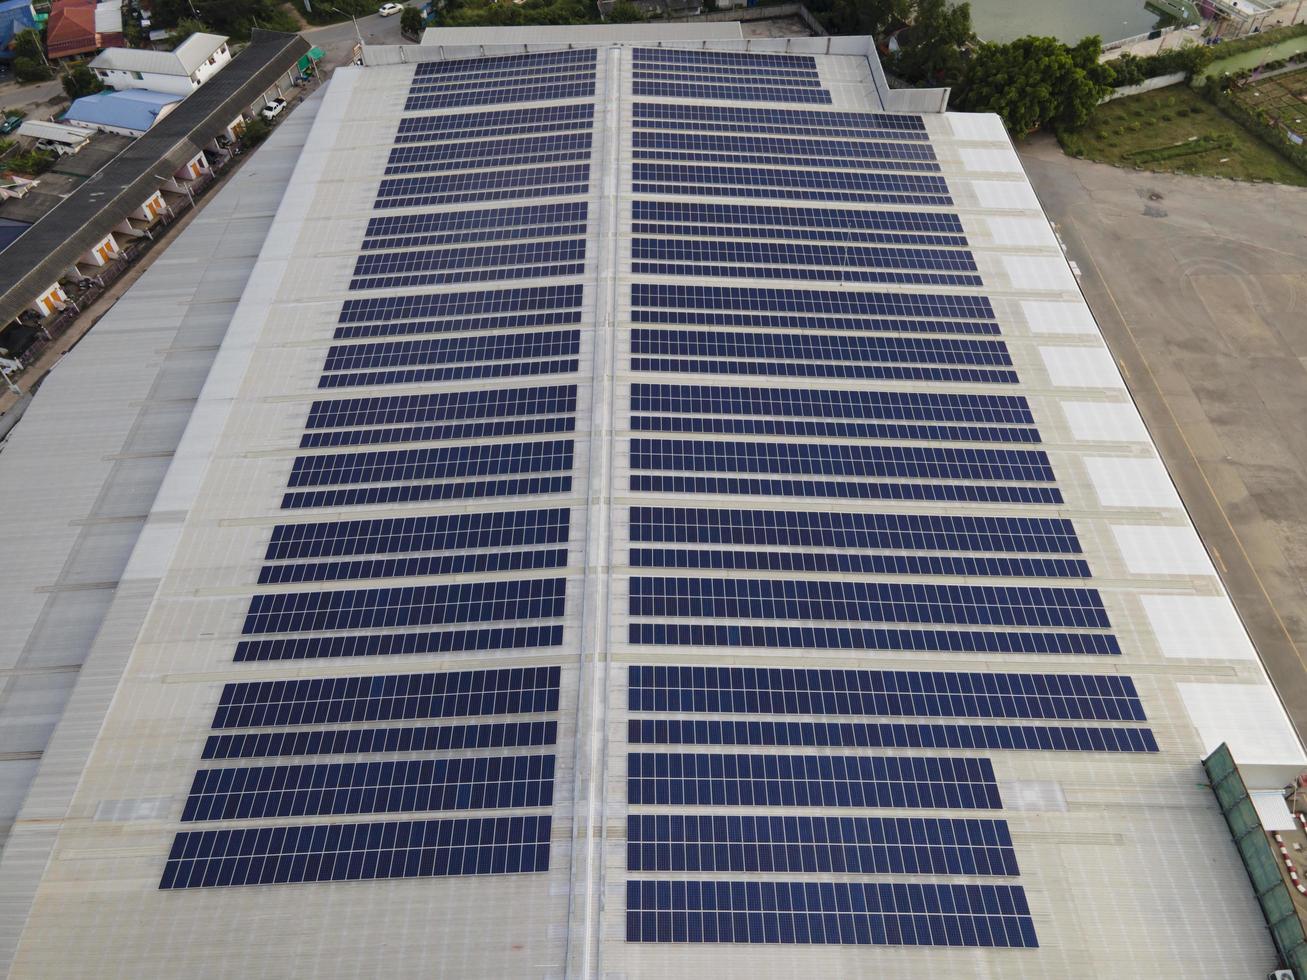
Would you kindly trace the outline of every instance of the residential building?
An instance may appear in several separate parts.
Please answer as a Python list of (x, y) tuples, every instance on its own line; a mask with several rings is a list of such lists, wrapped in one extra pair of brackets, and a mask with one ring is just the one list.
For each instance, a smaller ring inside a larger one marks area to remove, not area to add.
[(104, 51), (91, 62), (90, 66), (105, 85), (117, 90), (141, 89), (186, 96), (231, 61), (231, 54), (227, 37), (196, 32), (171, 51), (160, 51), (130, 48), (117, 48)]
[(93, 0), (53, 0), (46, 30), (47, 57), (54, 60), (95, 53), (104, 47), (123, 46), (125, 42), (122, 33), (120, 5), (112, 2), (97, 5)]
[[(702, 39), (647, 23), (545, 38), (535, 29), (484, 29), (448, 43), (365, 48), (365, 66), (336, 69), (306, 132), (280, 143), (244, 235), (220, 218), (221, 296), (193, 243), (162, 277), (128, 290), (113, 310), (119, 381), (80, 348), (50, 377), (65, 400), (14, 431), (0, 464), (59, 492), (43, 502), (44, 538), (11, 528), (7, 555), (27, 572), (1, 622), (12, 675), (64, 707), (0, 857), (0, 968), (14, 977), (932, 977), (1037, 978), (1266, 977), (1278, 956), (1201, 760), (1225, 744), (1247, 776), (1302, 773), (1307, 757), (1140, 417), (999, 118), (947, 111), (946, 91), (890, 89), (869, 37), (742, 39), (737, 25), (702, 25)], [(240, 58), (160, 125), (162, 130), (235, 70)], [(0, 727), (17, 724), (18, 696), (0, 704)]]
[(141, 136), (171, 112), (182, 100), (183, 96), (137, 89), (122, 91), (107, 90), (79, 98), (72, 103), (61, 120), (69, 126), (130, 136)]
[(35, 16), (30, 0), (0, 0), (0, 61), (10, 61), (16, 56), (12, 46), (16, 33), (35, 28)]

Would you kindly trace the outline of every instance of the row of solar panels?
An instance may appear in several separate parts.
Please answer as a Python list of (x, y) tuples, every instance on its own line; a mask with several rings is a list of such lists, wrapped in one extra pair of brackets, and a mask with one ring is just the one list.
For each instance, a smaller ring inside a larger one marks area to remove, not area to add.
[[(506, 809), (536, 811), (528, 815), (193, 830), (178, 833), (160, 885), (169, 888), (420, 876), (538, 872), (548, 869), (557, 725), (559, 670), (555, 667), (227, 684), (202, 756), (227, 762), (198, 770), (182, 812), (183, 823)], [(309, 410), (300, 447), (320, 451), (294, 460), (282, 506), (290, 508), (511, 494), (523, 489), (552, 492), (569, 488), (573, 442), (509, 443), (526, 453), (521, 464), (490, 440), (574, 431), (577, 402), (576, 383), (323, 400)], [(261, 592), (252, 597), (235, 655), (237, 662), (489, 651), (560, 644), (566, 579), (555, 577), (465, 582), (412, 588)], [(580, 285), (457, 293), (345, 304), (318, 384), (322, 388), (437, 382), (576, 371), (578, 330), (540, 331), (541, 326), (580, 323)], [(262, 585), (565, 569), (571, 510), (557, 507), (544, 510), (284, 524), (274, 529), (259, 580)], [(367, 227), (352, 288), (578, 274), (584, 267), (587, 203), (575, 202), (377, 217)], [(425, 145), (397, 146), (388, 172), (433, 174), (516, 163), (575, 161), (576, 193), (586, 189), (593, 112), (587, 106), (546, 113), (563, 133), (543, 136), (523, 118), (509, 124), (525, 135), (490, 142), (468, 139), (478, 129), (497, 130), (505, 117), (407, 120), (398, 137), (419, 136)], [(593, 87), (593, 50), (503, 65), (462, 62), (416, 72), (409, 106), (515, 101), (518, 95)], [(529, 168), (502, 182), (475, 173), (438, 186), (445, 201), (503, 198), (503, 187), (533, 179)], [(483, 443), (428, 450), (337, 454), (335, 447), (407, 441), (471, 440)], [(390, 724), (397, 720), (524, 714), (529, 720), (444, 725)], [(529, 332), (430, 340), (366, 341), (368, 337), (511, 329)], [(544, 471), (557, 474), (544, 483), (505, 476)], [(354, 757), (336, 761), (298, 761), (322, 755)]]

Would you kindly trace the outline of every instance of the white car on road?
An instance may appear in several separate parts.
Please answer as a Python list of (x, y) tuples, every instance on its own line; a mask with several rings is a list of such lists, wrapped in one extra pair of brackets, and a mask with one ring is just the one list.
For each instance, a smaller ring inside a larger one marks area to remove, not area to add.
[(380, 6), (378, 13), (381, 17), (388, 17), (401, 12), (403, 7), (400, 3), (388, 2)]

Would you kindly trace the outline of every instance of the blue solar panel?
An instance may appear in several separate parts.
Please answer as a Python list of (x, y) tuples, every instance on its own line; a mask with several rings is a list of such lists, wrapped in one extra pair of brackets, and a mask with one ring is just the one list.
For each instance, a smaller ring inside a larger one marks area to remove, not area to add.
[[(355, 263), (354, 276), (376, 276), (382, 278), (351, 281), (351, 288), (374, 288), (388, 281), (394, 281), (394, 274), (498, 266), (523, 266), (562, 262), (577, 262), (585, 259), (585, 238), (539, 241), (435, 249), (371, 252), (359, 256)], [(404, 276), (404, 285), (424, 284), (438, 279), (428, 276)]]
[(406, 117), (401, 119), (395, 142), (401, 144), (473, 139), (487, 137), (591, 129), (594, 107), (591, 103), (576, 104), (495, 111)]
[(1097, 590), (1063, 587), (940, 585), (925, 583), (675, 577), (669, 576), (632, 576), (629, 581), (629, 611), (632, 616), (657, 616), (864, 622), (909, 622), (970, 625), (1058, 627), (1106, 629), (1111, 627)]
[[(676, 150), (688, 152), (709, 152), (735, 155), (752, 153), (788, 156), (792, 159), (810, 157), (820, 160), (845, 158), (854, 159), (934, 162), (936, 158), (933, 148), (928, 144), (881, 141), (867, 141), (706, 135), (637, 131), (632, 134), (632, 145), (637, 150)], [(948, 215), (940, 217), (957, 222), (956, 216)]]
[(631, 287), (631, 306), (636, 307), (703, 310), (739, 310), (769, 312), (782, 311), (852, 315), (946, 318), (964, 320), (995, 320), (995, 314), (988, 298), (974, 295), (942, 295), (899, 293), (867, 293), (838, 290), (819, 290), (742, 286), (709, 286), (674, 283), (633, 283)]
[(570, 439), (539, 442), (511, 443), (315, 455), (297, 457), (291, 473), (290, 486), (297, 487), (379, 482), (387, 480), (411, 481), (497, 474), (511, 474), (572, 469), (573, 443)]
[(476, 232), (507, 235), (509, 229), (550, 227), (565, 223), (584, 223), (588, 215), (588, 204), (584, 202), (566, 202), (553, 204), (446, 212), (382, 216), (369, 219), (363, 250), (391, 247), (440, 244), (455, 233)]
[(527, 167), (499, 172), (475, 172), (443, 176), (395, 177), (382, 180), (374, 208), (412, 207), (544, 196), (561, 196), (584, 193), (588, 187), (590, 169), (588, 164), (568, 164), (553, 166)]
[(812, 714), (1129, 721), (1146, 721), (1137, 690), (1131, 678), (1113, 674), (1046, 674), (765, 668), (743, 667), (634, 665), (629, 668), (629, 706), (631, 711), (656, 711), (781, 714)]
[(795, 436), (876, 439), (897, 441), (914, 440), (960, 442), (1034, 443), (1041, 441), (1038, 432), (1029, 428), (960, 426), (779, 420), (750, 418), (666, 416), (660, 417), (632, 416), (630, 422), (634, 431)]
[(986, 759), (934, 757), (769, 755), (649, 752), (628, 753), (628, 802), (633, 805), (732, 806), (1000, 809), (1001, 805), (991, 763)]
[(1160, 750), (1152, 730), (1144, 728), (889, 722), (871, 723), (648, 719), (633, 719), (629, 721), (628, 741), (633, 744), (666, 744), (937, 749), (1115, 752), (1156, 752)]
[(551, 819), (547, 814), (510, 817), (282, 826), (181, 833), (176, 836), (159, 888), (166, 889), (382, 879), (526, 873), (548, 871)]
[(635, 872), (720, 872), (1014, 876), (1019, 872), (1007, 824), (1001, 820), (798, 816), (632, 814), (627, 819), (627, 870)]
[(565, 567), (567, 559), (567, 549), (549, 549), (544, 550), (425, 556), (370, 560), (336, 561), (265, 566), (260, 572), (259, 584), (277, 584), (478, 573), (486, 573), (549, 569)]
[(1062, 504), (1062, 493), (1055, 487), (954, 484), (871, 483), (843, 481), (788, 480), (724, 478), (693, 476), (632, 474), (629, 487), (636, 492), (660, 493), (754, 495), (805, 498), (829, 498), (871, 500), (926, 501), (1019, 504)]
[(795, 127), (837, 127), (873, 132), (893, 132), (903, 139), (928, 140), (922, 116), (916, 115), (761, 108), (734, 106), (702, 106), (659, 103), (638, 103), (633, 106), (633, 114), (638, 126), (641, 120), (670, 120), (705, 122), (717, 124), (742, 124), (754, 131), (765, 131), (761, 128), (773, 123)]
[(439, 95), (412, 95), (405, 102), (404, 111), (412, 111), (469, 106), (586, 98), (592, 98), (595, 93), (595, 82), (591, 80), (536, 85), (498, 86), (472, 92), (454, 91)]
[(811, 89), (779, 85), (765, 86), (761, 84), (739, 85), (711, 84), (707, 82), (689, 80), (678, 82), (645, 81), (638, 78), (633, 81), (633, 94), (638, 97), (675, 98), (736, 101), (791, 102), (796, 103), (831, 104), (832, 100), (829, 92), (824, 89)]
[(634, 542), (671, 542), (957, 552), (961, 551), (1069, 554), (1080, 554), (1081, 548), (1070, 521), (1062, 519), (932, 514), (850, 513), (689, 508), (633, 507), (630, 512), (630, 539)]
[(339, 430), (307, 433), (301, 437), (300, 448), (338, 447), (468, 439), (492, 438), (564, 433), (571, 433), (575, 428), (574, 417), (542, 419), (517, 419), (497, 421), (368, 429)]
[(216, 729), (406, 720), (557, 711), (561, 668), (550, 666), (432, 673), (393, 674), (229, 683), (224, 686), (212, 727)]
[(484, 513), (459, 513), (430, 516), (277, 525), (273, 530), (265, 557), (267, 561), (411, 552), (472, 549), (566, 543), (569, 537), (570, 511), (567, 507), (524, 511), (503, 511)]
[(963, 556), (878, 555), (751, 551), (715, 549), (631, 548), (628, 561), (634, 568), (660, 568), (758, 571), (802, 573), (838, 573), (848, 575), (933, 575), (1068, 578), (1089, 577), (1088, 563), (1055, 559), (1003, 558)]
[(205, 760), (340, 754), (358, 754), (421, 751), (450, 751), (527, 746), (555, 745), (557, 738), (557, 721), (534, 721), (529, 722), (495, 722), (459, 725), (349, 729), (325, 729), (212, 735), (207, 739), (202, 755)]
[(468, 74), (452, 80), (428, 79), (415, 79), (409, 91), (411, 97), (457, 94), (464, 97), (451, 104), (460, 105), (486, 104), (490, 102), (520, 101), (516, 99), (495, 99), (485, 100), (474, 97), (486, 93), (498, 93), (517, 88), (554, 86), (595, 81), (594, 69), (581, 66), (559, 66), (538, 69), (527, 72), (493, 72)]
[(316, 592), (259, 594), (253, 597), (241, 632), (255, 634), (378, 628), (397, 628), (447, 624), (561, 617), (564, 611), (566, 579), (556, 578), (462, 583), (443, 585)]
[(1024, 396), (979, 394), (958, 395), (926, 391), (816, 390), (808, 388), (748, 388), (714, 385), (660, 384), (636, 383), (631, 386), (632, 411), (667, 412), (739, 416), (768, 415), (791, 417), (918, 420), (946, 422), (1033, 424), (1033, 419)]
[(451, 317), (530, 310), (566, 309), (580, 305), (583, 287), (578, 284), (568, 284), (432, 294), (389, 296), (346, 300), (342, 305), (338, 323), (348, 324), (405, 320), (433, 317)]
[[(976, 264), (970, 251), (893, 247), (863, 247), (847, 245), (796, 244), (772, 242), (741, 242), (635, 238), (632, 243), (632, 258), (638, 260), (676, 261), (704, 263), (773, 263), (787, 265), (838, 266), (853, 268), (870, 268), (926, 270), (976, 271)], [(736, 270), (734, 275), (741, 275), (744, 270)]]
[[(632, 469), (675, 470), (697, 473), (726, 472), (761, 473), (813, 473), (853, 477), (894, 476), (918, 479), (1002, 480), (1052, 482), (1053, 474), (1045, 452), (1035, 450), (795, 443), (759, 443), (672, 439), (632, 438), (631, 443), (631, 465)], [(328, 461), (317, 466), (340, 466), (333, 461), (348, 457), (305, 457)]]
[(965, 244), (961, 222), (956, 215), (944, 213), (798, 207), (690, 202), (633, 201), (633, 221), (661, 221), (681, 225), (700, 223), (759, 227), (828, 229), (834, 240), (843, 241), (854, 230), (927, 232), (946, 234)]
[(572, 490), (572, 478), (568, 476), (538, 478), (481, 480), (466, 480), (454, 483), (403, 485), (357, 489), (320, 490), (286, 493), (280, 506), (285, 509), (389, 504), (405, 502), (475, 499), (493, 497), (564, 493)]
[(981, 947), (1038, 947), (1038, 943), (1024, 891), (1018, 886), (897, 883), (636, 880), (627, 882), (627, 941), (634, 942), (871, 945)]
[(504, 757), (446, 758), (398, 761), (206, 769), (198, 771), (181, 816), (182, 822), (339, 814), (388, 813), (548, 806), (552, 803), (554, 755)]
[(561, 625), (526, 626), (378, 634), (348, 634), (323, 637), (295, 637), (261, 640), (246, 640), (238, 643), (234, 659), (239, 662), (321, 659), (349, 657), (409, 655), (445, 655), (455, 653), (557, 646), (562, 644), (563, 630)]
[(597, 52), (592, 48), (581, 48), (506, 56), (494, 56), (460, 59), (447, 59), (419, 63), (415, 69), (415, 78), (446, 77), (462, 76), (476, 72), (537, 67), (548, 65), (575, 64), (595, 64)]
[(455, 337), (424, 340), (385, 341), (336, 345), (329, 349), (323, 368), (326, 372), (437, 363), (445, 364), (471, 361), (570, 356), (578, 354), (580, 333), (577, 329), (556, 331)]
[[(799, 169), (769, 169), (739, 166), (714, 166), (666, 163), (647, 163), (637, 161), (632, 164), (635, 192), (691, 193), (709, 196), (768, 196), (794, 199), (853, 200), (862, 199), (887, 203), (915, 203), (925, 206), (948, 206), (952, 204), (945, 181), (941, 177), (916, 175), (849, 172), (812, 172)], [(810, 191), (831, 191), (814, 196)]]
[(770, 54), (755, 52), (744, 52), (660, 47), (656, 48), (633, 48), (631, 54), (634, 62), (663, 62), (691, 66), (725, 65), (730, 66), (744, 66), (761, 69), (816, 70), (816, 61), (813, 56), (800, 54)]
[(636, 328), (631, 331), (632, 354), (741, 358), (773, 358), (791, 361), (815, 360), (941, 364), (1012, 365), (1004, 341), (949, 338), (854, 336), (822, 334), (801, 335), (645, 328)]
[(570, 159), (589, 159), (592, 138), (589, 132), (476, 142), (395, 147), (391, 152), (385, 173), (389, 175), (430, 172), (496, 166), (530, 164)]
[(1074, 655), (1119, 655), (1121, 650), (1115, 636), (1100, 634), (1073, 634), (1050, 632), (1014, 632), (877, 628), (720, 625), (712, 623), (632, 623), (628, 630), (628, 641), (633, 644), (661, 646), (798, 649), (825, 649), (1003, 654)]

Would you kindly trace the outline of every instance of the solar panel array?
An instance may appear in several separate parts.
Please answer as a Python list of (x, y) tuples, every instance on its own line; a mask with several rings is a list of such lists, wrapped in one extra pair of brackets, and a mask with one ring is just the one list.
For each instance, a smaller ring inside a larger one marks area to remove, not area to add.
[[(1072, 523), (1053, 510), (1064, 501), (993, 307), (921, 117), (786, 105), (832, 102), (814, 59), (800, 55), (633, 49), (632, 56), (629, 490), (646, 501), (629, 508), (628, 636), (638, 660), (628, 668), (627, 941), (645, 943), (770, 943), (1024, 947), (1039, 945), (996, 778), (992, 752), (1158, 752), (1133, 680), (1085, 670), (1122, 652)], [(875, 665), (874, 652), (1007, 660), (1005, 671), (748, 667), (739, 659), (760, 648), (780, 652), (864, 651), (856, 662)], [(1021, 666), (1026, 655), (1054, 655), (1078, 666), (1051, 673)], [(678, 655), (707, 656), (721, 646), (731, 665), (668, 663)], [(958, 511), (957, 503), (993, 504), (987, 512)], [(941, 877), (938, 883), (895, 880), (895, 876)]]
[[(593, 49), (418, 65), (354, 268), (318, 383), (325, 396), (311, 404), (280, 504), (288, 519), (273, 528), (233, 658), (240, 664), (469, 653), (479, 658), (561, 646), (572, 511), (555, 498), (572, 490), (587, 248), (596, 55)], [(390, 878), (538, 873), (549, 869), (560, 692), (560, 666), (333, 675), (307, 664), (297, 679), (238, 682), (224, 686), (161, 881), (164, 889)], [(406, 504), (404, 516), (377, 516), (372, 507)]]
[[(1028, 948), (1039, 944), (1020, 874), (1021, 839), (1003, 815), (1001, 752), (1154, 754), (1159, 749), (1133, 679), (1111, 669), (1122, 649), (1073, 523), (1059, 512), (1065, 501), (937, 155), (920, 117), (839, 109), (814, 57), (637, 46), (626, 50), (630, 127), (595, 133), (596, 51), (588, 48), (418, 64), (308, 411), (233, 660), (296, 672), (224, 686), (160, 884), (163, 889), (390, 878), (534, 873), (549, 870), (563, 672), (557, 662), (568, 606), (577, 419), (585, 393), (579, 374), (591, 319), (591, 157), (603, 136), (621, 139), (620, 220), (632, 222), (616, 331), (630, 437), (609, 449), (627, 470), (628, 571), (612, 599), (627, 658), (625, 938), (632, 943), (818, 944)], [(531, 665), (394, 671), (375, 658), (470, 655), (480, 663), (526, 651)], [(749, 665), (755, 652), (843, 659), (841, 667)], [(894, 653), (951, 667), (898, 669)], [(342, 659), (368, 674), (330, 671)]]

